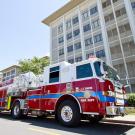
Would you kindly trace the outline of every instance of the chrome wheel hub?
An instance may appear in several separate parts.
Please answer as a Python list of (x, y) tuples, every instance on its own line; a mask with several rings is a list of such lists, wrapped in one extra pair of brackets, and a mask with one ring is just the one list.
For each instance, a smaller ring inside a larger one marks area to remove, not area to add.
[(14, 114), (16, 117), (19, 113), (20, 109), (18, 105), (17, 104), (14, 108)]
[(64, 121), (67, 122), (71, 121), (73, 116), (73, 112), (71, 108), (72, 107), (66, 106), (64, 106), (61, 111), (61, 116)]

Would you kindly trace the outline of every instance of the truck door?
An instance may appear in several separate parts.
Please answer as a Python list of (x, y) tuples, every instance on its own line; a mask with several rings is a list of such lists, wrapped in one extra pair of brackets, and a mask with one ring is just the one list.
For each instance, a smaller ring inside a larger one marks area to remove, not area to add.
[(77, 65), (75, 70), (76, 72), (76, 81), (74, 83), (74, 90), (75, 88), (77, 92), (78, 90), (78, 93), (80, 93), (75, 95), (79, 96), (82, 106), (83, 111), (86, 112), (97, 112), (98, 110), (97, 101), (95, 97), (96, 96), (95, 79), (93, 76), (94, 75), (93, 72), (92, 67), (90, 63), (86, 63), (86, 64)]

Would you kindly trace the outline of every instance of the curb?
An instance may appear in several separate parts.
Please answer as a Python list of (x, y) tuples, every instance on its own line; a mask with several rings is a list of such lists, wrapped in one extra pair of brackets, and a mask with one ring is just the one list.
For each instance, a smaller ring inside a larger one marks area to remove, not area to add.
[(121, 120), (115, 120), (109, 119), (111, 120), (105, 119), (104, 118), (103, 122), (110, 122), (117, 123), (130, 124), (135, 124), (135, 121), (131, 121)]

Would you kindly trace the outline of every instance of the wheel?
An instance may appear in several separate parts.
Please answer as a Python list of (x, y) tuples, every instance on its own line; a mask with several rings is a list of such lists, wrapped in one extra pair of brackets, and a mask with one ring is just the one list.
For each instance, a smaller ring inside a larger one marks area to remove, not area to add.
[(91, 124), (92, 123), (97, 123), (103, 119), (103, 116), (97, 115), (95, 116), (92, 117), (92, 115), (89, 119)]
[(72, 127), (70, 126), (75, 126), (79, 125), (81, 118), (80, 110), (78, 106), (74, 101), (70, 100), (66, 100), (62, 102), (59, 106), (57, 110), (57, 118), (58, 120), (62, 125)]
[(13, 119), (17, 119), (21, 118), (22, 114), (22, 110), (20, 108), (20, 103), (19, 102), (15, 102), (12, 108), (11, 113)]

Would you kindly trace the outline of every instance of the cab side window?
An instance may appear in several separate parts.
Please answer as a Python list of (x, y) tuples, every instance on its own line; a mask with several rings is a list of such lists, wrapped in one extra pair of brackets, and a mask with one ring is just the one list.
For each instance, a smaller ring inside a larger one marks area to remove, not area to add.
[(60, 68), (59, 66), (51, 68), (50, 69), (49, 82), (50, 83), (54, 83), (59, 82), (59, 76), (60, 72), (59, 74), (60, 70), (59, 72)]
[(76, 78), (79, 79), (93, 76), (92, 68), (91, 67), (90, 63), (87, 64), (81, 65), (80, 65), (76, 67)]

